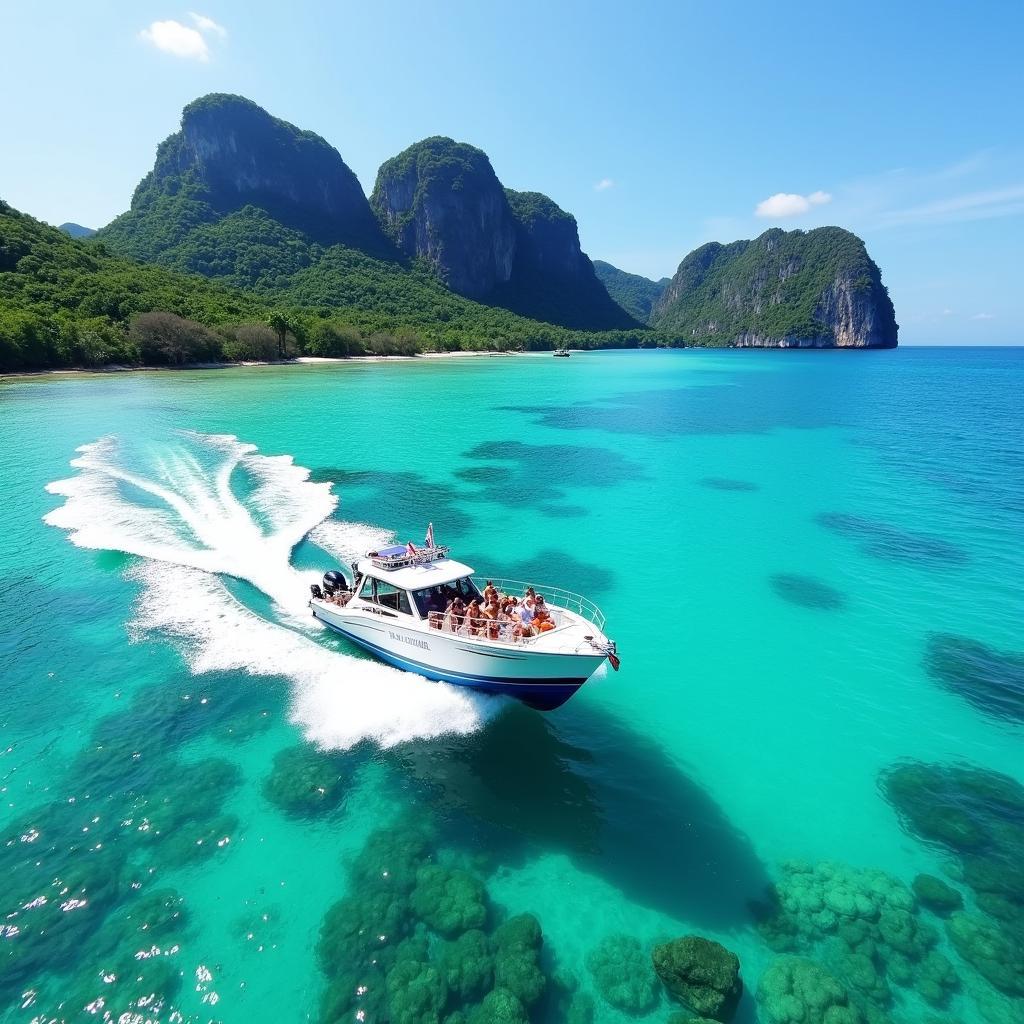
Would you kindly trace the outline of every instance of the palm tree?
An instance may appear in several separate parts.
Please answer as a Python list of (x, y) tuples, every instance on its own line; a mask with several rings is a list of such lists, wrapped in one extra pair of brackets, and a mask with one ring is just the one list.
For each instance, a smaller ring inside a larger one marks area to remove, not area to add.
[(291, 326), (289, 318), (284, 314), (278, 311), (274, 311), (268, 316), (266, 321), (268, 326), (277, 334), (278, 346), (278, 358), (282, 359), (285, 358), (286, 352), (285, 342), (287, 333)]

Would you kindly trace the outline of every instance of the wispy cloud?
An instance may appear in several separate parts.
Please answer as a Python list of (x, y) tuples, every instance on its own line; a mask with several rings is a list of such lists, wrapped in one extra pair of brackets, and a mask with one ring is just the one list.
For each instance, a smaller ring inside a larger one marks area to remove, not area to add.
[(212, 56), (206, 37), (211, 34), (224, 38), (227, 34), (226, 29), (207, 16), (189, 12), (189, 18), (193, 21), (195, 28), (173, 19), (154, 21), (146, 28), (140, 31), (139, 36), (143, 41), (164, 52), (179, 58), (208, 62)]
[(758, 203), (755, 209), (755, 216), (760, 218), (783, 219), (801, 215), (810, 211), (813, 207), (823, 205), (832, 201), (832, 194), (819, 190), (806, 195), (791, 193), (777, 193)]
[(207, 33), (212, 33), (224, 38), (227, 36), (227, 29), (209, 17), (195, 12), (189, 12), (189, 17), (200, 32)]
[(594, 190), (599, 192), (611, 189), (615, 186), (614, 180), (606, 177), (601, 179), (594, 184)]
[(970, 319), (976, 321), (990, 320), (994, 319), (994, 314), (982, 312), (980, 312), (971, 316)]
[(996, 218), (1024, 213), (1024, 183), (1007, 187), (978, 191), (942, 198), (919, 204), (883, 211), (879, 217), (881, 226), (944, 223)]

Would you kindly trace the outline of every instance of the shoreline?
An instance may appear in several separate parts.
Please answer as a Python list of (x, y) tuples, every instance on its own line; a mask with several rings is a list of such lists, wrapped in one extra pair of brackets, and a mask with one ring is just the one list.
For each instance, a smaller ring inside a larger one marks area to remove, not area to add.
[(506, 352), (480, 351), (437, 352), (421, 353), (410, 356), (399, 355), (389, 356), (381, 355), (337, 357), (300, 356), (292, 359), (274, 360), (247, 360), (235, 362), (213, 362), (181, 364), (176, 366), (164, 365), (127, 365), (119, 364), (89, 368), (83, 367), (73, 367), (0, 372), (0, 381), (9, 378), (44, 377), (63, 375), (98, 375), (143, 372), (149, 373), (174, 372), (239, 368), (252, 368), (306, 365), (398, 362), (411, 362), (422, 360), (492, 357), (504, 358), (517, 356), (551, 354), (544, 352)]

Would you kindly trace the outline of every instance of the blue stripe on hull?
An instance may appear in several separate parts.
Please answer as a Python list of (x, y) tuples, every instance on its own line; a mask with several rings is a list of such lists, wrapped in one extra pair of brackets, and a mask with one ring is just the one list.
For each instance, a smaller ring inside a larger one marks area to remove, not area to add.
[(468, 674), (444, 672), (423, 663), (403, 658), (347, 631), (325, 619), (315, 616), (322, 623), (391, 665), (432, 679), (470, 688), (493, 695), (509, 696), (539, 710), (552, 710), (562, 705), (586, 682), (586, 678), (562, 678), (541, 682), (498, 677), (487, 677)]

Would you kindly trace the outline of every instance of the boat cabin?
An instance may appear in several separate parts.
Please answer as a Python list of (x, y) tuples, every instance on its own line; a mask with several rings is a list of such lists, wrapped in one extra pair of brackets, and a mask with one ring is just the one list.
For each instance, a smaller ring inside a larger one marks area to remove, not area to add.
[(473, 568), (448, 557), (449, 549), (445, 547), (432, 548), (410, 553), (406, 546), (394, 546), (370, 554), (356, 565), (355, 597), (366, 604), (380, 609), (382, 614), (397, 613), (428, 621), (432, 613), (443, 614), (451, 601), (458, 596), (467, 604), (473, 600), (483, 601), (482, 595), (472, 578)]

